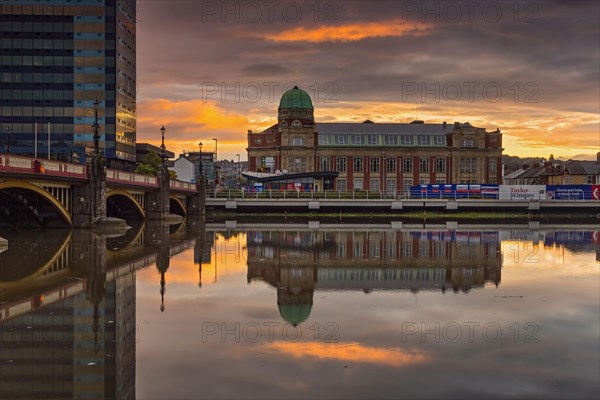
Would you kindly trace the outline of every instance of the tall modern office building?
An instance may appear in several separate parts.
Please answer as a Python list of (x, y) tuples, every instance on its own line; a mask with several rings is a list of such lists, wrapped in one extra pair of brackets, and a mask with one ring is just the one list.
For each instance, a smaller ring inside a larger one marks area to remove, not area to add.
[(125, 166), (136, 161), (136, 0), (0, 0), (0, 76), (0, 135), (2, 152), (33, 155), (37, 150), (38, 157), (47, 157), (49, 152), (51, 159), (83, 161), (93, 146), (93, 126), (95, 119), (95, 104), (98, 100), (98, 122), (100, 126), (100, 146), (112, 167)]

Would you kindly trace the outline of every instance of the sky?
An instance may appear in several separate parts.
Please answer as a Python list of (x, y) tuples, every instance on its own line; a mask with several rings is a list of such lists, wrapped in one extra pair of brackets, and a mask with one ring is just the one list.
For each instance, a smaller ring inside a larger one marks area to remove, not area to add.
[(247, 130), (260, 131), (276, 123), (278, 102), (283, 92), (297, 84), (311, 95), (315, 111), (315, 121), (320, 122), (409, 122), (419, 118), (427, 123), (466, 122), (492, 130), (502, 130), (506, 155), (593, 159), (600, 150), (600, 4), (595, 1), (541, 1), (537, 2), (497, 1), (426, 1), (253, 1), (137, 0), (138, 142), (160, 143), (160, 126), (165, 125), (168, 148), (175, 152), (196, 151), (201, 140), (205, 151), (213, 151), (218, 138), (218, 159), (246, 159)]

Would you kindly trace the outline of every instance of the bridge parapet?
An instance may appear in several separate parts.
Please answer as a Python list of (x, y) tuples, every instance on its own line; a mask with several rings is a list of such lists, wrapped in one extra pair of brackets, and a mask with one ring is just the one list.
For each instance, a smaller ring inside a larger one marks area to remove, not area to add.
[(170, 189), (176, 191), (181, 191), (193, 193), (197, 193), (198, 192), (197, 185), (194, 183), (183, 181), (170, 179)]
[(111, 182), (135, 186), (142, 186), (147, 187), (158, 188), (158, 182), (157, 177), (134, 173), (115, 170), (107, 169), (106, 176), (107, 182)]
[(0, 171), (29, 174), (36, 174), (36, 173), (54, 176), (73, 177), (73, 178), (88, 179), (88, 174), (87, 165), (77, 164), (51, 160), (37, 159), (29, 157), (4, 154), (0, 156)]

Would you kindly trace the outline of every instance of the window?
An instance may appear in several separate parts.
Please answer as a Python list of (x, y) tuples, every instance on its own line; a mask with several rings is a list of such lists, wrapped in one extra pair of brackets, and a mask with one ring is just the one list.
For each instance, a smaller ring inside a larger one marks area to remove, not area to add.
[(356, 172), (363, 172), (363, 158), (361, 157), (354, 157), (353, 162), (353, 171)]
[(288, 171), (292, 173), (306, 172), (306, 157), (297, 157), (295, 158), (290, 158), (289, 160), (288, 167), (289, 165)]
[(363, 190), (363, 179), (361, 178), (354, 178), (353, 183), (353, 189), (356, 190)]
[(301, 127), (302, 125), (300, 121), (296, 120), (292, 122), (292, 127)]
[(372, 135), (368, 135), (368, 144), (371, 145), (377, 145), (378, 143), (378, 135), (370, 134)]
[(444, 144), (444, 137), (442, 135), (438, 135), (437, 137), (436, 135), (436, 145), (438, 145), (443, 146)]
[(396, 136), (394, 135), (385, 135), (385, 144), (388, 145), (396, 145)]
[(386, 172), (390, 172), (391, 173), (396, 172), (396, 158), (386, 158)]
[(496, 174), (497, 172), (497, 159), (495, 158), (489, 158), (488, 161), (488, 170), (489, 174)]
[(377, 178), (371, 178), (369, 184), (369, 190), (371, 191), (378, 192), (380, 189), (380, 180)]
[(337, 179), (337, 190), (343, 192), (347, 190), (347, 184), (346, 179)]
[(377, 157), (371, 157), (370, 160), (370, 172), (376, 172), (374, 173), (380, 172), (380, 159)]
[(419, 137), (419, 143), (421, 146), (425, 146), (429, 144), (429, 137), (423, 135)]
[(472, 157), (461, 157), (460, 160), (460, 172), (463, 173), (472, 173), (476, 171), (476, 158)]
[(329, 157), (321, 157), (320, 160), (320, 171), (329, 171), (330, 169)]
[(413, 159), (410, 157), (404, 157), (403, 160), (403, 172), (408, 173), (412, 173), (413, 171)]
[(420, 157), (420, 172), (429, 172), (429, 157)]
[(387, 179), (386, 182), (386, 193), (389, 195), (395, 194), (397, 189), (396, 180), (394, 179)]
[(410, 188), (413, 184), (413, 180), (410, 178), (406, 178), (404, 179), (403, 180), (403, 191), (405, 192), (409, 192)]
[(345, 157), (337, 157), (336, 160), (336, 168), (337, 172), (346, 172), (347, 170), (347, 161)]
[(292, 142), (293, 146), (302, 146), (304, 145), (304, 141), (303, 138), (296, 137), (292, 139)]
[(588, 175), (586, 179), (586, 183), (588, 184), (592, 184), (594, 183), (593, 178), (593, 176), (592, 175)]
[(341, 145), (346, 144), (348, 144), (348, 136), (341, 134), (339, 134), (335, 136), (335, 144)]
[(444, 158), (437, 158), (436, 161), (436, 172), (439, 173), (445, 173), (446, 171), (446, 159)]
[(463, 141), (463, 147), (466, 148), (470, 148), (474, 147), (474, 142), (472, 138), (465, 138)]
[(436, 178), (436, 184), (446, 184), (446, 179), (442, 177), (443, 178), (438, 178), (440, 177)]
[(405, 145), (412, 145), (412, 137), (408, 135), (403, 135), (402, 138), (402, 144)]
[(427, 176), (427, 178), (420, 177), (419, 182), (420, 185), (426, 185), (430, 184), (430, 180)]

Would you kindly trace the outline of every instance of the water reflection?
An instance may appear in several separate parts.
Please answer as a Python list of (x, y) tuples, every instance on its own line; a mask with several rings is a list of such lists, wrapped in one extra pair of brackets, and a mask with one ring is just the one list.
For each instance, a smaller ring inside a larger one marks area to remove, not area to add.
[(163, 273), (169, 268), (169, 258), (201, 243), (199, 225), (183, 225), (139, 224), (120, 236), (97, 234), (89, 230), (23, 231), (2, 233), (10, 242), (8, 250), (0, 254), (0, 363), (0, 397), (5, 398), (135, 398), (136, 341), (136, 270), (154, 265), (161, 274), (160, 291), (163, 296), (166, 284)]
[[(453, 230), (343, 228), (323, 229), (268, 227), (234, 230), (194, 223), (171, 226), (156, 224), (137, 225), (122, 235), (105, 235), (83, 230), (0, 232), (9, 242), (8, 250), (0, 254), (0, 397), (95, 398), (232, 398), (279, 398), (293, 392), (295, 397), (390, 397), (423, 395), (427, 380), (439, 382), (428, 394), (466, 396), (521, 395), (594, 397), (598, 390), (598, 276), (599, 230), (492, 230), (485, 227)], [(434, 341), (436, 325), (464, 327), (470, 321), (496, 324), (513, 336), (494, 342), (478, 331), (478, 341), (443, 342), (449, 331), (441, 331), (441, 340)], [(538, 328), (535, 347), (524, 347), (525, 324), (532, 321)], [(264, 335), (254, 341), (246, 328), (277, 326), (275, 337)], [(518, 322), (519, 343), (509, 328)], [(497, 373), (487, 375), (485, 365), (492, 365)], [(207, 336), (206, 326), (218, 330)], [(422, 328), (431, 330), (423, 341)]]

